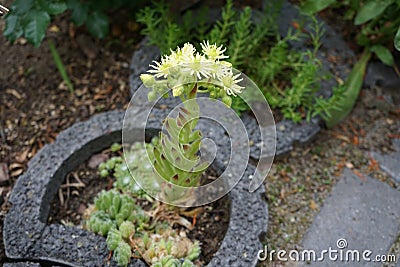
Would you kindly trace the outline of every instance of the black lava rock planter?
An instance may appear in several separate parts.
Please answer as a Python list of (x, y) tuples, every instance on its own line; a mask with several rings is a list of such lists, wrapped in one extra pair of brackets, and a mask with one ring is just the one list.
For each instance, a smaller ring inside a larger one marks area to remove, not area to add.
[[(74, 226), (66, 226), (58, 224), (46, 224), (51, 202), (67, 173), (73, 170), (93, 154), (109, 147), (112, 143), (121, 141), (121, 132), (124, 112), (113, 111), (97, 115), (85, 122), (80, 122), (59, 134), (55, 142), (46, 146), (32, 159), (26, 172), (20, 176), (12, 192), (10, 199), (12, 206), (5, 219), (3, 231), (6, 256), (11, 260), (36, 262), (30, 265), (26, 263), (10, 263), (9, 266), (40, 266), (36, 263), (41, 263), (46, 266), (109, 266), (116, 266), (115, 262), (107, 262), (109, 252), (106, 247), (105, 238)], [(229, 194), (230, 204), (230, 218), (229, 227), (221, 246), (208, 266), (255, 266), (257, 259), (257, 251), (263, 247), (258, 238), (267, 229), (267, 205), (262, 196), (265, 192), (263, 186), (255, 193), (248, 192), (249, 176), (253, 174), (254, 167), (249, 165), (242, 180), (238, 184)], [(143, 261), (133, 259), (129, 266), (145, 266)], [(213, 167), (226, 165), (217, 158)], [(156, 112), (158, 119), (163, 118), (164, 114)], [(217, 130), (214, 135), (219, 135)]]
[(2, 266), (5, 267), (40, 267), (42, 266), (38, 263), (26, 262), (20, 262), (16, 263), (6, 263)]
[[(345, 80), (351, 68), (349, 63), (352, 63), (355, 59), (355, 55), (347, 46), (340, 35), (338, 34), (328, 26), (324, 24), (323, 27), (326, 33), (322, 39), (322, 46), (318, 55), (324, 67), (333, 71), (335, 75)], [(283, 120), (276, 124), (277, 145), (276, 150), (276, 156), (282, 155), (292, 150), (295, 143), (303, 144), (309, 142), (320, 130), (323, 123), (322, 119), (318, 117), (311, 120), (311, 122), (304, 121), (297, 123), (287, 120)], [(144, 39), (140, 45), (140, 48), (134, 52), (130, 65), (131, 71), (130, 82), (131, 92), (132, 96), (142, 84), (139, 76), (147, 71), (151, 62), (159, 58), (159, 51), (157, 47), (147, 45), (148, 40)], [(250, 140), (254, 145), (250, 147), (252, 158), (259, 159), (261, 139), (258, 125), (255, 119), (247, 114), (243, 114), (242, 119), (248, 132)], [(286, 34), (293, 21), (300, 18), (298, 10), (288, 2), (283, 5), (279, 19), (279, 31), (282, 36)], [(332, 87), (337, 83), (332, 80), (321, 84), (321, 95), (330, 96)], [(175, 106), (176, 102), (171, 99), (163, 99), (159, 104)], [(328, 55), (333, 55), (337, 59), (335, 64), (328, 61)], [(293, 44), (294, 49), (304, 49), (306, 45)]]

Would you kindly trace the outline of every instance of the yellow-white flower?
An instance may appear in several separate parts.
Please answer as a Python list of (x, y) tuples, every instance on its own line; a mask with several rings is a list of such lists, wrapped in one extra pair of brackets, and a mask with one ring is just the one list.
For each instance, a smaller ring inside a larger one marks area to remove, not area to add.
[(212, 63), (203, 56), (198, 53), (196, 53), (196, 54), (191, 60), (184, 63), (183, 62), (182, 69), (182, 73), (186, 73), (199, 79), (203, 78), (202, 77), (202, 76), (206, 78), (211, 76), (211, 70), (212, 72), (211, 63)]
[(236, 75), (230, 74), (226, 74), (228, 75), (218, 77), (221, 83), (221, 85), (228, 95), (232, 95), (236, 96), (236, 94), (240, 94), (242, 90), (245, 88), (236, 84), (243, 80), (243, 78), (238, 79), (238, 78), (241, 74), (240, 73)]
[(231, 73), (232, 73), (232, 64), (226, 61), (216, 61), (210, 63), (210, 73), (213, 79), (217, 79), (218, 77), (225, 76)]
[(222, 45), (218, 47), (217, 46), (216, 44), (209, 45), (209, 41), (203, 41), (203, 43), (201, 43), (202, 50), (204, 54), (205, 55), (206, 55), (209, 60), (219, 60), (227, 58), (229, 58), (230, 57), (223, 54), (226, 50)]
[(184, 88), (180, 85), (193, 82), (216, 83), (224, 89), (228, 95), (235, 95), (240, 93), (244, 87), (237, 85), (243, 79), (239, 78), (240, 74), (233, 76), (232, 64), (221, 59), (229, 58), (223, 54), (226, 50), (222, 45), (218, 47), (216, 44), (210, 45), (208, 41), (204, 41), (201, 45), (203, 53), (197, 53), (195, 47), (189, 43), (184, 44), (182, 48), (179, 47), (168, 56), (163, 56), (160, 62), (154, 61), (154, 65), (149, 65), (153, 68), (147, 72), (152, 73), (143, 75), (142, 74), (141, 78), (145, 85), (151, 85), (159, 91), (164, 91), (159, 88), (171, 88), (174, 96), (179, 96), (184, 92)]
[(147, 71), (150, 73), (154, 73), (156, 78), (162, 78), (160, 77), (166, 78), (170, 73), (170, 68), (176, 66), (170, 59), (170, 57), (166, 56), (161, 58), (161, 63), (156, 61), (152, 61), (156, 64), (154, 65), (149, 65), (154, 69)]
[(185, 43), (183, 47), (180, 50), (181, 55), (183, 60), (191, 60), (193, 58), (196, 51), (195, 47), (191, 44), (189, 43)]

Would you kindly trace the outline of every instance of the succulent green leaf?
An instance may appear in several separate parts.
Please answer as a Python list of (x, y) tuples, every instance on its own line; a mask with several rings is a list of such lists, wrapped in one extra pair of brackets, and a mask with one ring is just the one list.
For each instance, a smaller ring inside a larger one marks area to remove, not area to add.
[(341, 122), (351, 111), (358, 97), (360, 90), (362, 86), (367, 64), (371, 56), (371, 52), (369, 50), (365, 50), (362, 56), (358, 62), (354, 66), (345, 83), (346, 90), (344, 93), (344, 97), (338, 102), (340, 110), (335, 109), (329, 110), (330, 116), (326, 122), (327, 127), (331, 128)]
[(104, 169), (100, 171), (100, 176), (103, 178), (107, 177), (109, 174), (108, 170)]
[(384, 12), (386, 8), (394, 2), (394, 0), (378, 0), (380, 1), (374, 0), (369, 0), (368, 2), (364, 4), (358, 12), (354, 21), (355, 25), (359, 25), (364, 23), (379, 16), (380, 15)]
[(187, 259), (185, 259), (181, 266), (182, 267), (195, 267), (194, 263), (191, 261)]
[(122, 145), (118, 143), (114, 143), (113, 145), (112, 143), (111, 150), (112, 152), (116, 152), (120, 150), (121, 150), (122, 146)]
[(111, 228), (115, 227), (115, 222), (111, 219), (109, 215), (103, 211), (99, 210), (101, 211), (96, 211), (91, 214), (88, 223), (87, 221), (87, 226), (90, 231), (97, 233), (101, 233), (104, 237), (108, 232)]
[(122, 236), (120, 231), (115, 228), (113, 228), (109, 230), (106, 241), (108, 249), (111, 250), (115, 250), (121, 242), (123, 242)]
[(135, 227), (133, 223), (129, 221), (124, 221), (119, 227), (120, 232), (123, 238), (124, 238), (128, 239), (135, 230)]
[(186, 257), (186, 259), (191, 260), (189, 261), (193, 261), (195, 260), (200, 256), (201, 250), (200, 246), (198, 242), (195, 242), (192, 247), (191, 251), (189, 253)]
[(120, 266), (127, 266), (130, 261), (131, 255), (131, 247), (126, 242), (122, 241), (123, 242), (120, 242), (116, 249), (115, 249), (113, 254), (113, 258), (117, 263)]
[(180, 267), (181, 265), (180, 261), (172, 256), (171, 255), (167, 255), (169, 256), (164, 257), (160, 260), (152, 265), (150, 266), (153, 267)]
[(394, 64), (394, 59), (392, 54), (389, 49), (381, 45), (375, 45), (370, 48), (371, 52), (374, 52), (379, 59), (385, 64), (389, 66), (393, 66)]

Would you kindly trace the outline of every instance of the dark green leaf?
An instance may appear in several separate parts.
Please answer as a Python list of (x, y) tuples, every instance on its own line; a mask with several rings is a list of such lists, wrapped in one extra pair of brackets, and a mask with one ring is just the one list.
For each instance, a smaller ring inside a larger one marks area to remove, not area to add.
[(24, 30), (24, 34), (27, 40), (36, 47), (38, 47), (42, 41), (45, 36), (46, 31), (47, 27), (50, 22), (50, 17), (48, 13), (42, 10), (32, 10), (32, 11), (28, 13), (26, 17), (24, 18), (22, 23)]
[(23, 33), (23, 31), (22, 27), (20, 23), (20, 17), (15, 15), (11, 15), (11, 14), (7, 16), (6, 21), (6, 25), (4, 33), (3, 33), (10, 42), (14, 42), (17, 38), (21, 37)]
[(385, 64), (389, 66), (393, 66), (394, 62), (394, 60), (393, 56), (389, 50), (385, 47), (381, 45), (375, 45), (370, 48), (371, 52), (374, 52), (381, 61)]
[(308, 0), (301, 6), (301, 10), (306, 13), (309, 14), (313, 14), (318, 12), (326, 8), (332, 4), (335, 3), (336, 0)]
[(366, 68), (368, 62), (371, 56), (371, 52), (369, 50), (365, 50), (361, 58), (355, 65), (349, 75), (347, 80), (345, 84), (346, 90), (344, 93), (343, 98), (337, 103), (341, 110), (334, 108), (326, 112), (331, 115), (326, 121), (327, 127), (331, 128), (341, 122), (351, 111), (358, 97), (360, 90), (362, 86)]
[(67, 5), (65, 1), (61, 0), (40, 0), (38, 1), (41, 8), (51, 15), (55, 15), (63, 13), (67, 9)]
[(27, 12), (31, 10), (34, 4), (35, 0), (17, 0), (12, 4), (11, 9), (12, 13), (18, 15), (23, 15), (27, 13)]
[(80, 26), (86, 22), (88, 15), (88, 8), (87, 4), (82, 3), (80, 0), (67, 0), (67, 4), (68, 8), (72, 10), (71, 20), (75, 25)]
[(109, 23), (108, 18), (104, 13), (100, 12), (93, 12), (87, 19), (86, 24), (88, 31), (94, 36), (101, 39), (108, 35), (109, 28)]
[(374, 0), (370, 0), (370, 1), (364, 4), (359, 11), (355, 19), (355, 25), (359, 25), (364, 23), (374, 18), (375, 18), (384, 12), (384, 11), (389, 5), (393, 3), (393, 0), (379, 0), (381, 1)]
[(394, 45), (396, 49), (400, 51), (400, 26), (399, 29), (397, 31), (394, 41)]
[(89, 1), (90, 6), (90, 10), (98, 11), (100, 12), (105, 10), (114, 8), (114, 1), (104, 0), (98, 0), (94, 1)]

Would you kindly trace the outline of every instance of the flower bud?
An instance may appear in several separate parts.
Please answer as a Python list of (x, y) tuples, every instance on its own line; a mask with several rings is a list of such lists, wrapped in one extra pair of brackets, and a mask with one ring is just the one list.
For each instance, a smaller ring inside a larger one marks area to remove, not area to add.
[(154, 91), (150, 91), (148, 94), (148, 100), (151, 101), (155, 101), (157, 98), (157, 93)]
[(231, 97), (230, 97), (226, 95), (226, 97), (225, 95), (222, 99), (222, 101), (227, 107), (231, 107), (232, 101)]
[(175, 86), (172, 91), (173, 93), (174, 98), (176, 96), (180, 96), (184, 91), (184, 87), (181, 85), (177, 86)]
[(145, 86), (148, 87), (152, 87), (155, 83), (155, 79), (153, 75), (147, 74), (142, 74), (141, 73), (140, 78)]

